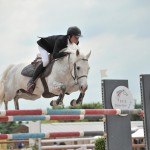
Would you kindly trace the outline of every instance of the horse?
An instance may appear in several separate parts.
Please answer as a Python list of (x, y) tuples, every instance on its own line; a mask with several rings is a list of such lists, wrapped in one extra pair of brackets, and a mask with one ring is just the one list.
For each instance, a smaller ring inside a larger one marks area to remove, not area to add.
[[(52, 100), (50, 104), (52, 106), (62, 105), (65, 94), (70, 94), (73, 92), (80, 91), (79, 97), (78, 97), (76, 101), (75, 99), (70, 102), (71, 105), (74, 106), (78, 104), (82, 104), (83, 99), (86, 91), (88, 87), (87, 81), (88, 73), (90, 68), (88, 62), (88, 60), (91, 54), (91, 51), (86, 54), (82, 53), (77, 45), (73, 45), (69, 47), (68, 47), (63, 51), (68, 52), (68, 55), (64, 57), (57, 59), (54, 60), (53, 66), (50, 74), (46, 77), (45, 78), (49, 92), (48, 96), (45, 97), (47, 98), (51, 98), (57, 96), (59, 97), (55, 100)], [(13, 65), (9, 65), (3, 73), (0, 82), (0, 101), (1, 105), (4, 101), (6, 111), (8, 108), (8, 102), (14, 99), (15, 109), (19, 111), (19, 104), (18, 100), (21, 98), (28, 100), (34, 100), (38, 99), (42, 97), (44, 92), (44, 88), (40, 78), (38, 78), (36, 82), (36, 86), (34, 91), (32, 94), (27, 92), (26, 89), (27, 84), (31, 77), (29, 77), (21, 75), (21, 73), (23, 69), (28, 64), (24, 63), (19, 63), (21, 64)]]

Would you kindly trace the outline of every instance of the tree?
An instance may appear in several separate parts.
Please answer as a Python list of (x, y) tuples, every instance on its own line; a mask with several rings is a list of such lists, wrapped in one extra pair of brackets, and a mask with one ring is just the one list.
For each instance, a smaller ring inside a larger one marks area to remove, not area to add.
[[(131, 115), (131, 121), (142, 121), (144, 119), (140, 116), (135, 114), (136, 115)], [(135, 104), (135, 109), (142, 109), (142, 108), (141, 104)]]

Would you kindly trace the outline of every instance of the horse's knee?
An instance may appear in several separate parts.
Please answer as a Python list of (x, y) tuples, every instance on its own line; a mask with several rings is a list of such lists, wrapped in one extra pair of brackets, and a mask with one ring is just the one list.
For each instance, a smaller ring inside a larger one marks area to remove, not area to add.
[(61, 87), (62, 92), (64, 93), (66, 91), (66, 87), (67, 86), (63, 85)]

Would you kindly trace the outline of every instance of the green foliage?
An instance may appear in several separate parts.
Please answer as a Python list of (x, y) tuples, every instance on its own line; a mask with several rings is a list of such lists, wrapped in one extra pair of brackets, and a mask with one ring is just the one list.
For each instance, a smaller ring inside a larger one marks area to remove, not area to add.
[(105, 138), (101, 137), (103, 138), (98, 138), (95, 143), (95, 150), (105, 150)]
[(102, 103), (101, 105), (98, 101), (98, 103), (89, 103), (81, 105), (73, 106), (75, 107), (71, 106), (67, 107), (69, 109), (101, 109), (102, 107)]
[(1, 123), (0, 124), (0, 133), (3, 134), (9, 134), (10, 133), (20, 125), (15, 122), (3, 122)]
[[(57, 120), (43, 120), (42, 123), (43, 124), (55, 123), (59, 123), (61, 121)], [(64, 121), (63, 120), (63, 122), (64, 122)]]
[[(144, 119), (142, 117), (135, 114), (136, 115), (131, 115), (131, 121), (142, 121)], [(142, 109), (142, 108), (141, 104), (135, 104), (135, 109)]]

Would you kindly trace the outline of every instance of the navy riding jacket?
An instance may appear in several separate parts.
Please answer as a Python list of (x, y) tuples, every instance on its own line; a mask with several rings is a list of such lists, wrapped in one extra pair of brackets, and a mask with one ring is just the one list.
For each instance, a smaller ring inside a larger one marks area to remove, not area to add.
[(68, 36), (66, 35), (52, 35), (54, 36), (43, 37), (39, 38), (41, 39), (37, 41), (37, 44), (47, 51), (47, 52), (52, 54), (54, 59), (59, 58), (67, 55), (66, 54), (65, 52), (60, 52), (62, 49), (67, 48), (68, 42)]

